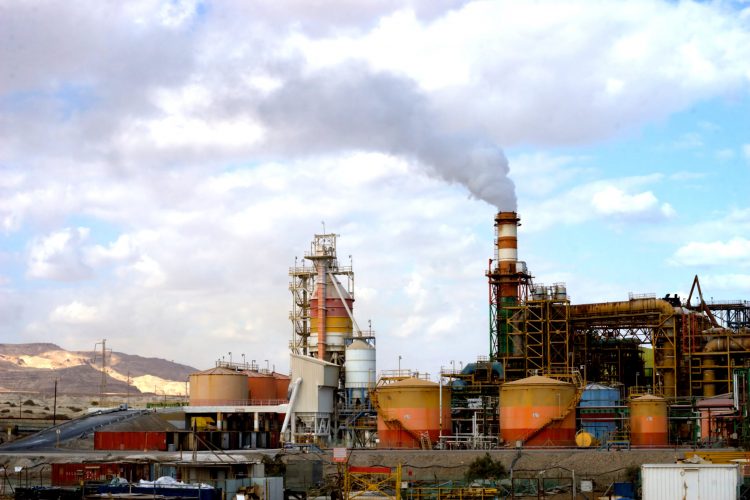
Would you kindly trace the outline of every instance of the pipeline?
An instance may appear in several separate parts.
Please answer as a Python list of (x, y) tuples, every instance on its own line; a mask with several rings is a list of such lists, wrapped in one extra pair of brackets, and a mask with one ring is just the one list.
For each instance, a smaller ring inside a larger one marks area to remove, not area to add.
[[(709, 340), (703, 348), (703, 353), (725, 353), (733, 351), (746, 351), (750, 350), (750, 336), (735, 337), (731, 338), (729, 335), (733, 334), (732, 330), (715, 327), (702, 331), (703, 336)], [(702, 368), (703, 380), (703, 397), (711, 397), (716, 395), (716, 388), (715, 384), (716, 376), (715, 368), (717, 364), (716, 356), (708, 356), (704, 359)], [(723, 335), (720, 337), (711, 337), (715, 335)]]
[[(280, 434), (282, 440), (288, 426), (296, 401), (299, 389), (302, 383), (302, 378), (298, 377), (294, 382), (291, 391), (291, 395), (289, 400), (287, 412), (284, 418)], [(293, 441), (293, 435), (292, 438)]]
[(610, 316), (629, 315), (641, 313), (660, 313), (666, 315), (683, 314), (683, 308), (676, 308), (666, 301), (662, 299), (650, 298), (639, 298), (626, 301), (571, 305), (570, 308), (570, 319), (584, 318), (594, 316)]

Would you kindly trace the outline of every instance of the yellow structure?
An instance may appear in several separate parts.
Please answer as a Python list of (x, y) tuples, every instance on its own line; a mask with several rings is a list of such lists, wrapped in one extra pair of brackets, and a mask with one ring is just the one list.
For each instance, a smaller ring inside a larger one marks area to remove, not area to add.
[(373, 401), (378, 413), (377, 424), (380, 448), (431, 448), (441, 435), (451, 435), (451, 391), (449, 387), (442, 387), (442, 418), (441, 409), (440, 387), (437, 383), (417, 378), (405, 378), (388, 384), (383, 384), (383, 378), (376, 389)]
[(512, 445), (519, 441), (528, 445), (546, 445), (569, 446), (575, 443), (576, 424), (575, 409), (578, 399), (575, 385), (548, 377), (534, 376), (503, 384), (500, 389), (500, 416), (501, 438)]
[(635, 446), (664, 446), (668, 445), (667, 402), (664, 398), (652, 395), (645, 395), (640, 397), (635, 398), (630, 401), (630, 414), (631, 444)]

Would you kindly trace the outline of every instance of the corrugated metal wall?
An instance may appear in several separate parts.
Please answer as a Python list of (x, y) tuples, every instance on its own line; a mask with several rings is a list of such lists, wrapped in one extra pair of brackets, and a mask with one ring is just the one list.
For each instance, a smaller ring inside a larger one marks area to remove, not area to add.
[(738, 465), (734, 464), (645, 464), (641, 466), (642, 480), (642, 499), (647, 500), (727, 500), (739, 498), (740, 471)]
[(112, 432), (96, 431), (94, 438), (94, 449), (99, 450), (140, 450), (163, 451), (167, 451), (167, 433), (158, 431), (120, 431)]

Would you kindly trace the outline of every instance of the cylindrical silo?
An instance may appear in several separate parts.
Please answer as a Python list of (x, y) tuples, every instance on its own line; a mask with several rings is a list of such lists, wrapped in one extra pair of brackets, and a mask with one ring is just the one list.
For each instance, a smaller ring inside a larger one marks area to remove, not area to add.
[(368, 389), (374, 387), (376, 379), (376, 350), (373, 346), (361, 340), (357, 339), (352, 342), (346, 349), (345, 366), (344, 364), (345, 376), (345, 387), (347, 395), (347, 402), (350, 404), (364, 404), (368, 397)]
[(276, 400), (284, 400), (288, 399), (288, 391), (291, 380), (290, 376), (274, 372), (272, 374), (274, 378), (276, 387)]
[(586, 386), (582, 394), (579, 405), (581, 429), (600, 441), (602, 441), (613, 435), (617, 429), (617, 419), (618, 415), (617, 408), (620, 403), (620, 391), (616, 388), (610, 387), (602, 384), (592, 383)]
[(244, 405), (248, 403), (248, 386), (247, 377), (244, 372), (218, 367), (189, 375), (190, 395), (190, 406)]
[[(390, 384), (377, 387), (376, 392), (377, 408), (378, 412), (377, 425), (380, 448), (420, 448), (423, 439), (428, 439), (431, 445), (438, 441), (441, 434), (440, 388), (437, 383), (415, 378), (408, 378)], [(451, 425), (451, 411), (450, 407), (451, 393), (449, 386), (442, 386), (442, 435), (450, 435)]]
[[(310, 302), (310, 331), (309, 346), (314, 355), (318, 352), (318, 338), (322, 326), (325, 331), (325, 361), (334, 361), (344, 355), (345, 347), (345, 339), (351, 337), (353, 329), (351, 317), (347, 311), (347, 307), (353, 314), (353, 304), (354, 300), (349, 293), (340, 283), (335, 275), (331, 273), (326, 273), (325, 294), (320, 293), (323, 283), (316, 284), (316, 290)], [(324, 307), (321, 307), (320, 297), (324, 297)], [(343, 296), (343, 301), (339, 294), (339, 290)]]
[(576, 390), (572, 384), (543, 376), (533, 376), (527, 378), (503, 384), (500, 389), (500, 417), (501, 439), (514, 445), (519, 441), (523, 444), (535, 446), (553, 445), (558, 446), (575, 446), (576, 422), (575, 416)]
[(246, 372), (249, 392), (249, 398), (252, 400), (253, 404), (268, 404), (277, 398), (276, 379), (270, 374), (251, 370)]
[(634, 446), (666, 446), (668, 443), (668, 407), (665, 399), (654, 395), (645, 395), (640, 397), (635, 398), (630, 401), (630, 412), (631, 444)]

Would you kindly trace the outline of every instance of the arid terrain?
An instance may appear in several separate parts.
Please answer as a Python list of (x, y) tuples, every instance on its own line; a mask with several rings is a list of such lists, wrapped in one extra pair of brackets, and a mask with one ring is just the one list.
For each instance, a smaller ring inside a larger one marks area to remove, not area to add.
[[(56, 382), (58, 395), (75, 395), (98, 394), (102, 391), (102, 384), (105, 393), (133, 394), (148, 393), (171, 396), (186, 394), (186, 383), (188, 375), (198, 370), (192, 367), (158, 358), (149, 358), (117, 352), (107, 352), (103, 365), (101, 352), (89, 351), (69, 351), (51, 343), (36, 343), (32, 344), (0, 344), (0, 402), (2, 393), (19, 393), (54, 394)], [(103, 384), (102, 369), (104, 365), (105, 375)]]

